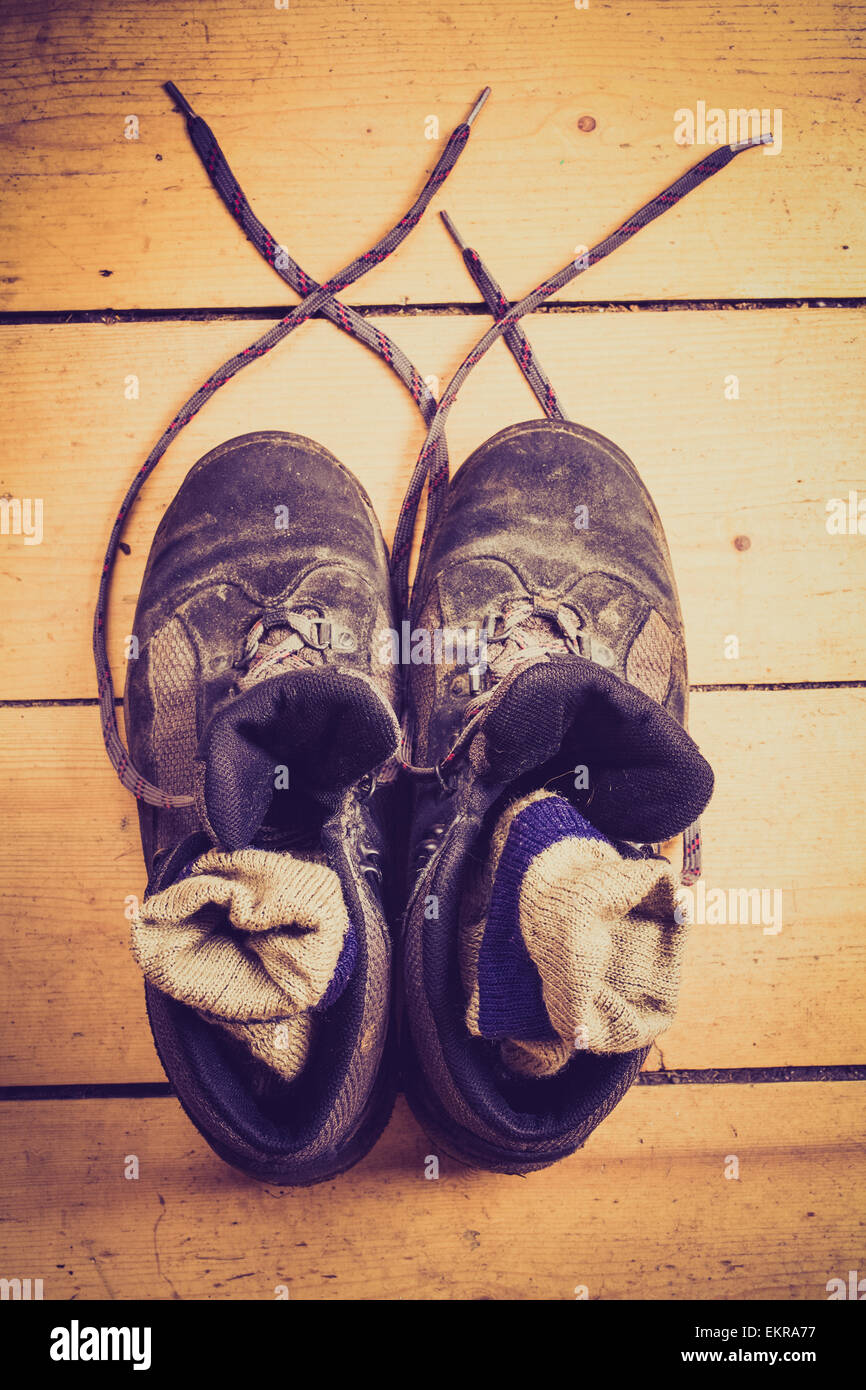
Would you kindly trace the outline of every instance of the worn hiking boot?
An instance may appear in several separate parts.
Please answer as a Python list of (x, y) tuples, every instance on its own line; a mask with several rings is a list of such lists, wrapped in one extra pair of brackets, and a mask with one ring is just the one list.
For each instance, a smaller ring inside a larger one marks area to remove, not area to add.
[(694, 823), (712, 793), (712, 772), (685, 731), (687, 680), (682, 620), (667, 546), (654, 504), (630, 460), (606, 438), (562, 419), (515, 424), (488, 441), (460, 468), (413, 590), (414, 639), (432, 658), (410, 664), (408, 745), (417, 778), (409, 853), (415, 879), (405, 919), (401, 959), (407, 1009), (402, 1052), (408, 1096), (418, 1116), (445, 1151), (479, 1166), (515, 1173), (545, 1166), (577, 1149), (635, 1079), (652, 1039), (673, 1018), (684, 929), (676, 898), (677, 874), (657, 848)]
[(380, 1134), (392, 1109), (396, 1073), (389, 1036), (391, 945), (382, 901), (383, 789), (375, 779), (398, 745), (394, 669), (378, 661), (377, 633), (393, 625), (385, 545), (369, 500), (358, 482), (329, 452), (305, 437), (263, 431), (234, 439), (213, 450), (191, 470), (156, 531), (133, 627), (139, 654), (130, 662), (124, 703), (131, 761), (141, 777), (166, 793), (164, 806), (139, 803), (142, 842), (149, 876), (146, 896), (133, 923), (133, 949), (145, 973), (148, 1011), (159, 1056), (185, 1110), (218, 1154), (253, 1176), (275, 1183), (305, 1184), (330, 1178), (361, 1158)]

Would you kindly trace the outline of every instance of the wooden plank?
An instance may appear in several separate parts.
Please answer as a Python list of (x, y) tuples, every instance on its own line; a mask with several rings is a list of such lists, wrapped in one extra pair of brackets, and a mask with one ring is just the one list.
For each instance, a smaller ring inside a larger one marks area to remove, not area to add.
[[(443, 201), (515, 297), (567, 262), (578, 244), (593, 245), (708, 150), (677, 143), (680, 110), (766, 110), (781, 139), (779, 153), (751, 152), (578, 284), (573, 293), (593, 299), (793, 296), (861, 293), (866, 256), (863, 201), (854, 194), (865, 116), (858, 80), (859, 7), (826, 0), (768, 8), (759, 0), (723, 10), (705, 0), (658, 0), (629, 7), (598, 0), (585, 9), (548, 0), (507, 0), (495, 10), (477, 0), (439, 12), (416, 0), (361, 0), (350, 8), (213, 1), (200, 16), (168, 0), (129, 10), (108, 0), (58, 7), (39, 2), (6, 7), (3, 19), (4, 163), (9, 182), (0, 222), (2, 305), (12, 309), (261, 304), (282, 302), (280, 288), (219, 204), (160, 83), (172, 77), (212, 124), (258, 213), (313, 276), (324, 278), (380, 237), (414, 197), (452, 125), (463, 119), (485, 82), (494, 93)], [(352, 296), (369, 304), (477, 299), (455, 249), (431, 215), (401, 252), (359, 283)], [(129, 115), (139, 118), (139, 139), (124, 138)], [(439, 121), (441, 142), (430, 141), (431, 118)]]
[[(866, 695), (863, 689), (737, 693), (710, 692), (692, 697), (690, 730), (716, 772), (716, 791), (704, 819), (703, 907), (698, 886), (692, 905), (697, 916), (684, 970), (679, 1011), (673, 1027), (658, 1040), (658, 1060), (669, 1068), (717, 1066), (724, 1055), (732, 1066), (779, 1065), (807, 1064), (807, 1059), (858, 1061), (866, 1055), (866, 946), (864, 942), (862, 826), (866, 817), (866, 789), (851, 759), (861, 741)], [(738, 890), (758, 889), (763, 891), (761, 914), (752, 898), (744, 923)]]
[[(826, 502), (866, 488), (861, 452), (866, 413), (860, 386), (866, 331), (860, 311), (747, 312), (539, 315), (530, 335), (573, 416), (619, 442), (638, 464), (658, 504), (671, 542), (690, 643), (690, 677), (695, 684), (850, 679), (863, 674), (866, 633), (862, 623), (866, 555), (862, 536), (827, 534)], [(263, 330), (262, 323), (172, 324), (0, 329), (0, 385), (7, 405), (0, 428), (0, 493), (44, 500), (43, 542), (32, 546), (20, 535), (0, 536), (4, 654), (0, 699), (84, 698), (95, 693), (89, 632), (103, 548), (125, 488), (182, 401), (223, 359)], [(141, 574), (158, 519), (193, 461), (221, 441), (253, 428), (292, 429), (321, 441), (362, 478), (390, 538), (404, 488), (423, 438), (423, 424), (407, 393), (383, 365), (328, 325), (317, 322), (230, 383), (180, 435), (147, 485), (126, 530), (131, 556), (119, 558), (109, 625), (116, 682), (122, 686), (123, 639), (130, 630)], [(448, 434), (455, 465), (498, 428), (540, 412), (505, 350), (497, 346), (466, 387)], [(485, 327), (483, 318), (420, 316), (375, 320), (404, 345), (423, 373), (439, 372), (442, 386)], [(726, 379), (738, 377), (739, 400), (726, 399)], [(126, 383), (135, 377), (140, 398), (125, 400)], [(729, 659), (731, 635), (739, 642), (739, 658)]]
[[(861, 1244), (865, 1159), (859, 1083), (634, 1088), (576, 1156), (523, 1180), (470, 1172), (442, 1156), (438, 1180), (424, 1181), (425, 1161), (432, 1147), (402, 1104), (374, 1152), (336, 1183), (303, 1190), (264, 1188), (229, 1170), (212, 1155), (173, 1100), (4, 1103), (5, 1271), (44, 1280), (44, 1298), (272, 1300), (281, 1285), (293, 1300), (438, 1300), (709, 1299), (824, 1300), (829, 1278), (847, 1278)], [(138, 1180), (123, 1179), (131, 1154), (139, 1159)]]
[[(765, 933), (760, 912), (738, 924), (696, 923), (692, 930), (678, 1018), (652, 1055), (651, 1066), (671, 1069), (856, 1064), (866, 1056), (862, 914), (864, 871), (860, 830), (866, 810), (866, 790), (851, 765), (863, 722), (864, 692), (857, 690), (704, 693), (693, 696), (692, 728), (717, 770), (718, 790), (704, 821), (707, 887), (714, 890), (765, 889), (771, 911), (775, 889), (781, 892), (781, 930)], [(128, 949), (127, 899), (144, 891), (135, 804), (115, 780), (102, 751), (95, 708), (0, 709), (1, 801), (8, 808), (0, 860), (0, 973), (4, 1030), (0, 1071), (5, 1085), (148, 1081), (163, 1078), (147, 1027), (140, 978)]]

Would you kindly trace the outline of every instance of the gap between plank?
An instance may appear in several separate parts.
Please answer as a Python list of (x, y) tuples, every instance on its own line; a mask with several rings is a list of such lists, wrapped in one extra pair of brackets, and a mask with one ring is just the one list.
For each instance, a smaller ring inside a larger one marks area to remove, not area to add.
[[(286, 313), (287, 304), (273, 306), (161, 309), (126, 309), (12, 311), (0, 312), (0, 326), (55, 324), (101, 324), (163, 322), (209, 322), (251, 320), (278, 320)], [(709, 299), (705, 300), (559, 301), (540, 305), (536, 313), (557, 314), (651, 312), (745, 311), (838, 308), (856, 309), (866, 307), (866, 297), (829, 297), (818, 298), (771, 298), (756, 300)], [(350, 305), (361, 317), (468, 316), (491, 316), (485, 303), (460, 301), (411, 304)]]
[[(636, 1084), (645, 1086), (702, 1084), (706, 1085), (735, 1084), (739, 1085), (859, 1081), (866, 1080), (866, 1064), (823, 1066), (775, 1067), (655, 1071), (639, 1073)], [(146, 1082), (142, 1083), (92, 1083), (49, 1085), (0, 1086), (0, 1102), (45, 1100), (126, 1099), (171, 1098), (176, 1094), (168, 1082)]]
[[(866, 688), (866, 680), (842, 680), (838, 681), (763, 683), (694, 684), (689, 686), (689, 692), (707, 693), (739, 691), (744, 692), (786, 691)], [(0, 699), (0, 708), (92, 707), (100, 703), (96, 697), (71, 697), (52, 699)], [(115, 696), (115, 707), (123, 707), (123, 696)]]

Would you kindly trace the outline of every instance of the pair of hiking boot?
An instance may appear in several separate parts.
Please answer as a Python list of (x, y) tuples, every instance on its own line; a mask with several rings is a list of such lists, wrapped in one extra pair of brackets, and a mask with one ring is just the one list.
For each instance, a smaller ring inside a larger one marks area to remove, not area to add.
[[(148, 890), (131, 928), (157, 1051), (183, 1107), (217, 1153), (252, 1176), (284, 1185), (328, 1180), (362, 1158), (385, 1128), (401, 1080), (416, 1115), (442, 1150), (487, 1169), (525, 1173), (574, 1152), (635, 1079), (652, 1040), (673, 1017), (685, 926), (676, 907), (677, 875), (661, 846), (687, 832), (686, 874), (697, 873), (695, 822), (711, 796), (713, 774), (686, 732), (687, 677), (681, 613), (661, 522), (633, 464), (610, 440), (567, 420), (517, 321), (584, 267), (571, 265), (512, 307), (473, 250), (463, 256), (496, 320), (437, 404), (400, 350), (335, 296), (401, 241), (458, 159), (480, 105), (454, 134), (419, 200), (386, 238), (321, 287), (309, 278), (254, 216), (209, 130), (172, 86), (199, 154), (227, 206), (275, 269), (304, 295), (300, 307), (215, 374), (175, 418), (127, 494), (109, 543), (93, 633), (106, 747), (122, 781), (138, 796)], [(368, 497), (352, 474), (315, 441), (273, 430), (242, 435), (214, 449), (190, 471), (154, 537), (135, 616), (138, 658), (129, 662), (125, 698), (128, 753), (119, 739), (104, 637), (108, 584), (121, 530), (139, 488), (176, 433), (220, 385), (316, 312), (363, 340), (402, 376), (429, 425), (390, 557)], [(477, 450), (449, 484), (443, 422), (463, 379), (499, 335), (514, 353), (548, 418), (510, 426)], [(589, 255), (590, 264), (732, 158), (737, 146), (715, 152)], [(410, 603), (407, 567), (417, 505), (427, 483), (427, 524)]]

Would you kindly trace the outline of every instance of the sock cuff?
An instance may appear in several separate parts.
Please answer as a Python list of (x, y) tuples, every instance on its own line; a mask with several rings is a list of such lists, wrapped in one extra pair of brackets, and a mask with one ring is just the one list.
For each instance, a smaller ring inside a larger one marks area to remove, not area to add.
[(351, 976), (355, 941), (338, 875), (325, 863), (292, 854), (249, 848), (233, 852), (210, 850), (192, 864), (184, 877), (144, 901), (132, 922), (132, 951), (150, 984), (224, 1028), (283, 1076), (294, 1076), (303, 1066), (309, 1047), (313, 1013), (326, 997), (330, 1004)]
[(504, 810), (494, 829), (484, 877), (491, 891), (481, 894), (483, 906), (464, 930), (462, 945), (467, 999), (466, 1024), (472, 1034), (499, 1041), (507, 1065), (533, 1075), (548, 1075), (561, 1069), (575, 1052), (624, 1053), (644, 1047), (671, 1022), (675, 1010), (686, 928), (675, 921), (676, 879), (670, 864), (658, 859), (627, 859), (564, 799), (542, 791), (518, 800)]

